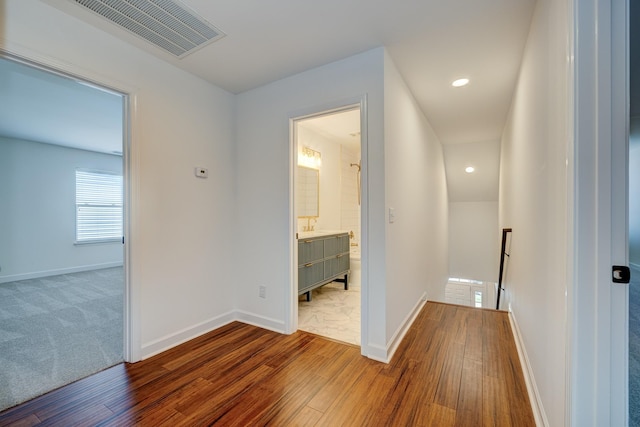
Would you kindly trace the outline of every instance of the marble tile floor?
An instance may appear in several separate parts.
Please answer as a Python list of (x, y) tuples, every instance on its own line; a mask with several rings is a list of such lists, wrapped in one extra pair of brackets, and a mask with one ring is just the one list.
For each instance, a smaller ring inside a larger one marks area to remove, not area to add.
[(361, 291), (359, 272), (352, 267), (349, 290), (344, 291), (344, 283), (333, 282), (312, 291), (312, 301), (307, 303), (305, 295), (299, 296), (298, 311), (298, 329), (340, 341), (360, 346)]

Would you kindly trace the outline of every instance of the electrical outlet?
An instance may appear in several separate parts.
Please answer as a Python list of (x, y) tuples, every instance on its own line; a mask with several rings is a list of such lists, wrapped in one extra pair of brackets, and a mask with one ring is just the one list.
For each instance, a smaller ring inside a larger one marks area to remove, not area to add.
[(262, 285), (260, 286), (259, 287), (259, 297), (262, 298), (266, 298), (266, 286)]
[(195, 170), (195, 176), (199, 178), (208, 178), (208, 169), (203, 167), (196, 167)]

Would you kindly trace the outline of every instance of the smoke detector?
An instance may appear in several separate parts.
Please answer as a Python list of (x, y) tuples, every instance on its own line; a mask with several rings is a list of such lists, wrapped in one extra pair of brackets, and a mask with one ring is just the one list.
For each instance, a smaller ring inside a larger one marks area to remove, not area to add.
[(225, 36), (225, 34), (186, 6), (174, 0), (71, 0), (144, 40), (180, 59), (213, 42)]

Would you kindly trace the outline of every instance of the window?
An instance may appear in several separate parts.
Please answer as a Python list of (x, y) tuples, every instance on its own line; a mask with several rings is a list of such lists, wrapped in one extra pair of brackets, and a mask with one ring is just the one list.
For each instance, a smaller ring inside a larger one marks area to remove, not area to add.
[(92, 243), (114, 241), (120, 241), (123, 235), (123, 181), (121, 175), (114, 173), (76, 169), (76, 243)]

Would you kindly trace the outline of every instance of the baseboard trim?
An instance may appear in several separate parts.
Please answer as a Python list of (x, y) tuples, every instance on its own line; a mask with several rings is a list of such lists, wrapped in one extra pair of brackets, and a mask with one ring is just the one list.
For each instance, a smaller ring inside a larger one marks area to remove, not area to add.
[(104, 263), (57, 269), (49, 270), (5, 276), (0, 277), (0, 283), (4, 283), (16, 281), (34, 279), (52, 276), (82, 272), (123, 266), (123, 261), (118, 261), (120, 262)]
[(177, 332), (158, 339), (142, 346), (141, 352), (143, 360), (163, 352), (235, 321), (243, 323), (284, 334), (284, 323), (280, 321), (238, 310), (233, 310), (226, 313)]
[(535, 380), (533, 373), (520, 331), (519, 327), (513, 312), (509, 311), (509, 317), (510, 323), (521, 365), (523, 368), (524, 377), (536, 425), (545, 427), (549, 426), (549, 424)]
[(426, 303), (427, 299), (425, 292), (405, 318), (389, 342), (385, 347), (374, 345), (367, 345), (368, 350), (366, 356), (370, 359), (385, 363), (389, 363), (393, 357), (403, 339), (423, 307)]
[(238, 319), (234, 311), (226, 313), (182, 330), (153, 341), (142, 346), (141, 351), (141, 360), (143, 360), (163, 352), (190, 340), (212, 331)]
[(254, 326), (273, 331), (278, 333), (285, 334), (285, 325), (283, 321), (281, 321), (257, 315), (241, 310), (235, 310), (235, 320), (244, 323)]
[[(212, 331), (234, 321), (237, 321), (279, 333), (285, 334), (285, 324), (281, 321), (239, 310), (233, 310), (224, 314), (156, 340), (142, 346), (141, 353), (141, 360), (146, 359), (197, 337)], [(424, 293), (406, 317), (392, 338), (386, 346), (368, 345), (366, 357), (385, 363), (389, 363), (406, 334), (426, 302), (426, 293)]]

